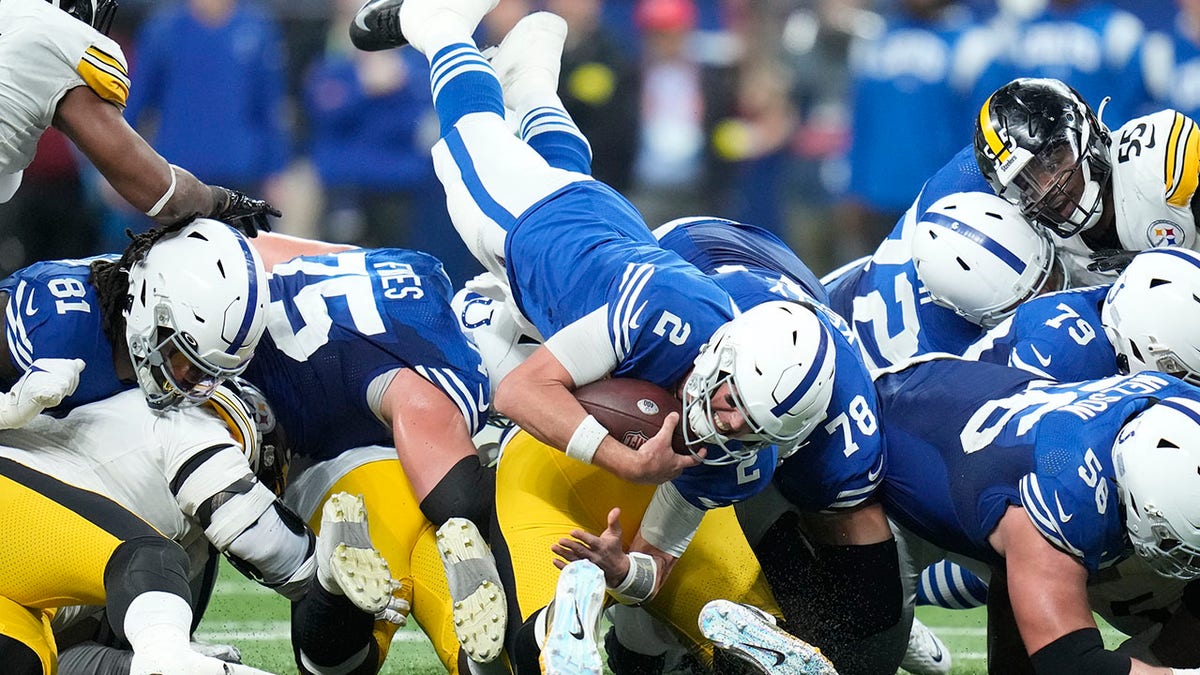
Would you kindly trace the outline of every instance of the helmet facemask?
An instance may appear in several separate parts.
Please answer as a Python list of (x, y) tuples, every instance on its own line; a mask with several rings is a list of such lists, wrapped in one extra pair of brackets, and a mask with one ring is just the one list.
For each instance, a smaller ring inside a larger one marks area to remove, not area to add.
[[(695, 444), (712, 444), (724, 450), (723, 456), (702, 460), (709, 464), (727, 464), (745, 461), (767, 446), (776, 444), (780, 459), (792, 455), (824, 415), (832, 395), (835, 352), (828, 330), (820, 323), (813, 308), (802, 303), (774, 302), (755, 307), (718, 330), (696, 359), (693, 370), (684, 384), (684, 437), (690, 448)], [(746, 430), (732, 437), (715, 428), (714, 400), (738, 411)], [(728, 399), (719, 400), (721, 389), (726, 383)]]
[(118, 5), (117, 0), (51, 0), (52, 3), (81, 21), (93, 27), (101, 33), (107, 35), (111, 27)]
[(696, 455), (696, 448), (707, 445), (721, 448), (725, 452), (719, 457), (703, 457), (701, 462), (712, 465), (724, 465), (738, 463), (754, 457), (756, 453), (770, 443), (761, 437), (744, 434), (737, 439), (726, 436), (716, 430), (714, 421), (713, 398), (724, 384), (730, 383), (729, 393), (736, 408), (751, 429), (755, 427), (737, 391), (733, 370), (735, 348), (719, 334), (714, 336), (714, 345), (711, 349), (706, 345), (685, 383), (683, 393), (683, 436), (690, 453)]
[(1111, 169), (1106, 140), (1085, 124), (1082, 139), (1072, 130), (1065, 130), (1029, 160), (1008, 185), (1001, 196), (1018, 206), (1025, 217), (1046, 227), (1065, 239), (1093, 227), (1099, 220), (1103, 211), (1103, 196), (1111, 181)]
[(129, 335), (128, 345), (136, 376), (149, 406), (155, 411), (194, 406), (206, 402), (215, 389), (227, 379), (242, 373), (249, 361), (234, 369), (219, 367), (209, 363), (197, 353), (195, 338), (178, 328), (168, 303), (160, 299), (154, 307), (154, 325), (144, 333)]
[[(1141, 536), (1130, 533), (1130, 539), (1135, 551), (1151, 569), (1161, 576), (1184, 580), (1192, 580), (1200, 577), (1200, 548), (1185, 543), (1172, 528), (1160, 511), (1150, 504), (1141, 507), (1141, 512), (1137, 514), (1141, 520), (1138, 530)], [(1127, 510), (1127, 518), (1131, 517), (1131, 511), (1136, 511), (1138, 507), (1136, 500), (1132, 500)]]

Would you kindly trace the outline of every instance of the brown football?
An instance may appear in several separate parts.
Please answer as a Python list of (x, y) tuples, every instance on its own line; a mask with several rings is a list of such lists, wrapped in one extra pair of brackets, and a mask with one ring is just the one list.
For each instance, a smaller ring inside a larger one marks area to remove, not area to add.
[[(591, 383), (578, 388), (573, 392), (583, 408), (609, 430), (610, 435), (630, 447), (637, 449), (659, 431), (667, 414), (672, 411), (682, 414), (682, 403), (667, 390), (647, 381), (627, 378), (612, 378)], [(682, 433), (682, 427), (677, 424), (673, 439), (673, 447), (676, 453), (688, 454)]]

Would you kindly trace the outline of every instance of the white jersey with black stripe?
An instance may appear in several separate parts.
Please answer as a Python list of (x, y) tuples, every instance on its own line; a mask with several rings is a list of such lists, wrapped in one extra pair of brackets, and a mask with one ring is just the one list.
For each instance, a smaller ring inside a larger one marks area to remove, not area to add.
[(1, 0), (0, 5), (0, 176), (9, 176), (21, 171), (32, 161), (40, 135), (51, 125), (59, 102), (68, 91), (86, 85), (104, 99), (123, 109), (130, 85), (126, 60), (118, 43), (44, 0)]

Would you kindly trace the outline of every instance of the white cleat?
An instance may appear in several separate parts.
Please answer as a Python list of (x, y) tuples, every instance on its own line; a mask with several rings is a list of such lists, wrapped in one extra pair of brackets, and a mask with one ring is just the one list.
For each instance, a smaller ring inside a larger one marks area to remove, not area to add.
[(507, 602), (491, 551), (473, 522), (463, 518), (450, 518), (437, 530), (436, 537), (438, 551), (446, 572), (452, 600), (453, 619), (455, 631), (462, 648), (470, 659), (479, 663), (487, 663), (495, 660), (502, 650), (507, 621)]
[(562, 54), (568, 30), (565, 20), (551, 12), (536, 12), (523, 18), (515, 24), (491, 56), (491, 62), (504, 93), (505, 105), (515, 111), (518, 103), (528, 91), (545, 91), (552, 94), (557, 92)]
[(544, 675), (601, 675), (602, 663), (597, 640), (606, 591), (606, 585), (603, 572), (590, 561), (580, 560), (570, 563), (562, 569), (557, 583), (555, 599), (549, 608), (548, 635), (539, 657)]
[(361, 495), (334, 493), (325, 503), (322, 513), (321, 531), (317, 538), (317, 573), (319, 582), (332, 593), (343, 594), (356, 606), (366, 612), (376, 614), (387, 608), (395, 585), (386, 561), (380, 552), (373, 547), (370, 540), (365, 506)]
[(429, 55), (426, 49), (430, 46), (427, 38), (431, 35), (458, 36), (469, 41), (483, 17), (497, 5), (499, 0), (403, 0), (396, 9), (400, 29), (405, 40), (422, 54)]
[(907, 650), (901, 664), (901, 668), (912, 675), (948, 675), (951, 670), (951, 654), (944, 643), (925, 625), (914, 617)]
[(771, 615), (757, 608), (725, 600), (714, 600), (705, 605), (700, 614), (699, 624), (702, 634), (720, 648), (767, 675), (838, 675), (834, 666), (817, 648), (779, 628)]

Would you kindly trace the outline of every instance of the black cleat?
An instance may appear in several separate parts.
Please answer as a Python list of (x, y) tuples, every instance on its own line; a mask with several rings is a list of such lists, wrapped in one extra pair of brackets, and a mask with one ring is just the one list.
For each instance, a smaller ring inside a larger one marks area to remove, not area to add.
[(362, 51), (378, 51), (396, 48), (407, 45), (408, 41), (403, 35), (400, 28), (399, 13), (404, 0), (367, 0), (355, 15), (349, 29), (349, 35), (354, 46)]

